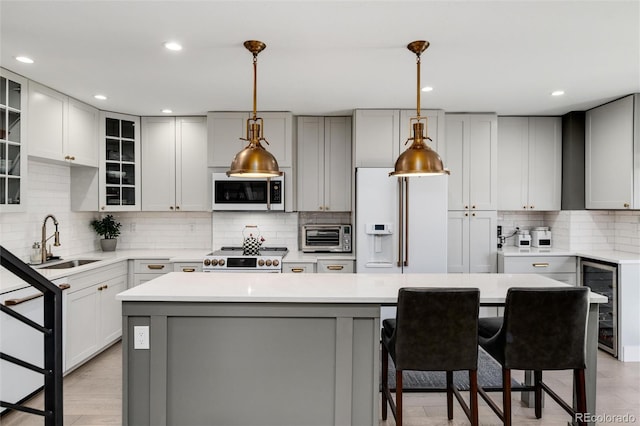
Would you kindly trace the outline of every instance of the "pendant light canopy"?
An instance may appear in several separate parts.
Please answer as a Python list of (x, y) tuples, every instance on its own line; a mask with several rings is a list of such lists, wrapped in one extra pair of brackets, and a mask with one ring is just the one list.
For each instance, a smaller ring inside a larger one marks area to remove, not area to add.
[(397, 159), (395, 165), (395, 170), (388, 175), (392, 176), (402, 177), (419, 176), (425, 176), (449, 174), (449, 170), (445, 169), (439, 155), (427, 145), (425, 140), (432, 141), (427, 135), (427, 117), (421, 117), (420, 112), (420, 56), (429, 46), (429, 42), (420, 40), (411, 43), (406, 47), (416, 55), (417, 59), (417, 116), (410, 118), (410, 134), (414, 135), (408, 138), (407, 142), (412, 141), (411, 146), (404, 151)]
[(242, 151), (238, 152), (231, 163), (230, 170), (226, 172), (227, 176), (238, 176), (247, 177), (266, 178), (282, 176), (283, 172), (279, 171), (279, 167), (276, 158), (262, 146), (261, 141), (269, 144), (267, 140), (263, 137), (263, 119), (257, 116), (257, 57), (260, 52), (266, 48), (265, 43), (255, 40), (244, 41), (244, 47), (253, 54), (253, 67), (254, 71), (253, 90), (253, 115), (247, 120), (246, 129), (246, 138), (240, 138), (249, 142), (249, 143)]

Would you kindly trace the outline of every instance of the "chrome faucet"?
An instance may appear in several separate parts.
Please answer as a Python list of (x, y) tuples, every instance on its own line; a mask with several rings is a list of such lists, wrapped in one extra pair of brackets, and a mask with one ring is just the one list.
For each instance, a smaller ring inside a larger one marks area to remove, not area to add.
[[(46, 241), (50, 239), (51, 237), (55, 237), (54, 242), (54, 246), (60, 246), (58, 227), (58, 221), (53, 215), (49, 214), (45, 218), (43, 222), (42, 229), (41, 252), (41, 260), (43, 263), (46, 262), (48, 257), (51, 253), (48, 253), (46, 247)], [(55, 231), (53, 235), (47, 238), (46, 233), (46, 224), (49, 217), (53, 220), (55, 227)]]

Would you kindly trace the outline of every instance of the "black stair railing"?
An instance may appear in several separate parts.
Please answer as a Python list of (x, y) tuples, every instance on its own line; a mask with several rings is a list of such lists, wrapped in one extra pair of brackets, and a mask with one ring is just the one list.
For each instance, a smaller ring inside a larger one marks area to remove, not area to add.
[(0, 247), (1, 266), (44, 294), (44, 317), (42, 326), (0, 303), (0, 311), (43, 333), (44, 337), (44, 369), (4, 353), (0, 351), (0, 359), (44, 375), (44, 411), (5, 401), (0, 401), (0, 407), (8, 408), (37, 415), (44, 416), (45, 426), (54, 426), (63, 425), (62, 328), (62, 290), (1, 246)]

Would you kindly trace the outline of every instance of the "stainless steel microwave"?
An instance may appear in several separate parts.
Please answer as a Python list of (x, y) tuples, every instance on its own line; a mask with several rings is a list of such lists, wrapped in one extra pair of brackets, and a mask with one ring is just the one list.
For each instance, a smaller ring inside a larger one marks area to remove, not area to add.
[(213, 202), (212, 209), (215, 211), (265, 211), (269, 210), (284, 211), (284, 176), (267, 179), (234, 177), (229, 177), (224, 173), (212, 173), (212, 180)]
[(302, 252), (352, 252), (352, 240), (351, 225), (344, 224), (316, 225), (303, 225), (302, 230)]

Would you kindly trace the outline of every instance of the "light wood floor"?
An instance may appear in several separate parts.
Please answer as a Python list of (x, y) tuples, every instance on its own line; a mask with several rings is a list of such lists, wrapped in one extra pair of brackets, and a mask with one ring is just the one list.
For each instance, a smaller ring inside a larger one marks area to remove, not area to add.
[[(121, 344), (117, 343), (94, 359), (65, 377), (64, 382), (64, 424), (77, 426), (121, 424), (121, 400), (122, 396), (121, 359)], [(597, 393), (598, 397), (596, 414), (603, 416), (623, 415), (634, 416), (635, 420), (629, 423), (640, 424), (640, 363), (622, 363), (600, 350), (598, 357)], [(406, 425), (466, 425), (468, 421), (456, 401), (453, 422), (447, 422), (445, 394), (404, 394), (404, 413)], [(519, 394), (514, 393), (513, 402), (513, 424), (518, 425), (566, 425), (571, 418), (550, 399), (546, 397), (546, 406), (541, 420), (535, 419), (532, 408), (523, 407), (519, 401)], [(561, 396), (570, 400), (571, 392), (571, 374), (567, 372), (545, 373), (544, 378)], [(14, 412), (0, 418), (0, 423), (4, 426), (19, 426), (43, 425), (43, 418), (36, 416)], [(484, 402), (480, 400), (480, 420), (482, 425), (496, 425), (501, 423)], [(42, 408), (42, 396), (38, 395), (29, 402), (31, 406)], [(392, 416), (389, 412), (389, 419), (378, 423), (382, 426), (395, 426)], [(491, 394), (500, 401), (500, 392)], [(616, 422), (610, 421), (598, 424), (611, 424)], [(462, 393), (466, 398), (469, 393)]]

